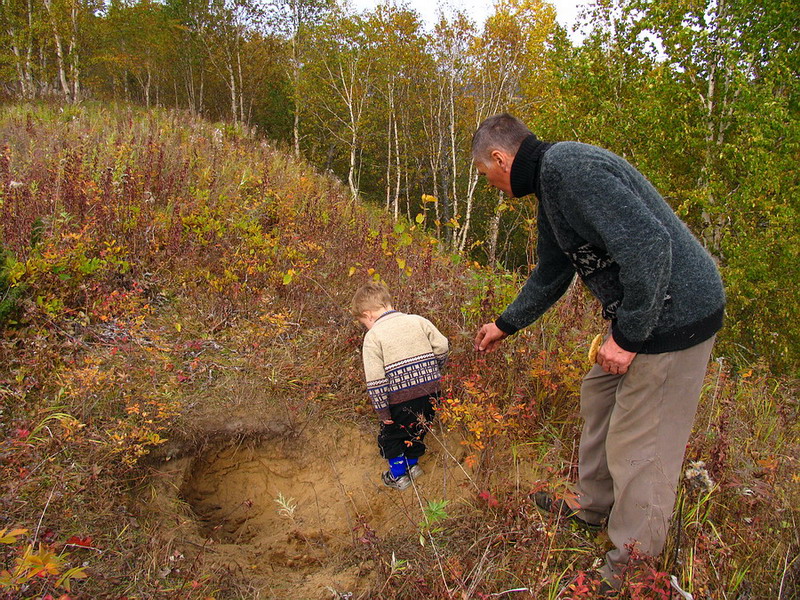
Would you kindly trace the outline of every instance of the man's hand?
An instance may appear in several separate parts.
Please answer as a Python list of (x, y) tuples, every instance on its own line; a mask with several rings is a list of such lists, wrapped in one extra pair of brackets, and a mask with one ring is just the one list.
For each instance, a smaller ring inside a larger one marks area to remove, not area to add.
[(474, 346), (475, 350), (481, 352), (492, 352), (499, 346), (500, 342), (509, 336), (499, 328), (493, 322), (483, 325), (476, 335)]
[(613, 374), (625, 374), (637, 353), (625, 350), (618, 345), (610, 334), (601, 347), (598, 353), (596, 362), (607, 372)]

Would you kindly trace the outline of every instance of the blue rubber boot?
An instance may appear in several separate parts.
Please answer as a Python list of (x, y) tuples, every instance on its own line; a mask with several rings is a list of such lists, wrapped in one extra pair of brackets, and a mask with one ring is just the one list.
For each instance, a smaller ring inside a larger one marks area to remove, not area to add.
[(402, 455), (398, 457), (391, 459), (388, 461), (390, 469), (391, 475), (396, 479), (406, 474), (409, 466), (407, 462), (405, 457)]

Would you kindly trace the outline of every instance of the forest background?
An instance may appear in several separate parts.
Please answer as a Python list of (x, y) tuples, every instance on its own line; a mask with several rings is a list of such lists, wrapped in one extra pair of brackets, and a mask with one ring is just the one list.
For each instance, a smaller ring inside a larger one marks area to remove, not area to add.
[(387, 3), (367, 12), (326, 0), (184, 0), (113, 2), (74, 0), (3, 0), (0, 27), (0, 81), (6, 96), (25, 99), (56, 98), (72, 104), (88, 98), (185, 109), (200, 116), (242, 124), (286, 146), (346, 182), (352, 196), (377, 203), (394, 217), (416, 219), (454, 250), (481, 262), (526, 272), (535, 261), (535, 206), (489, 190), (479, 179), (469, 157), (469, 138), (482, 118), (506, 110), (521, 117), (541, 139), (593, 142), (626, 157), (647, 175), (720, 263), (729, 296), (728, 323), (721, 343), (724, 353), (745, 362), (761, 361), (780, 372), (798, 371), (798, 215), (800, 136), (798, 121), (799, 16), (789, 0), (603, 0), (587, 8), (578, 23), (586, 37), (577, 45), (557, 22), (553, 6), (540, 0), (500, 0), (484, 23), (475, 23), (459, 11), (443, 12), (431, 28), (403, 3)]

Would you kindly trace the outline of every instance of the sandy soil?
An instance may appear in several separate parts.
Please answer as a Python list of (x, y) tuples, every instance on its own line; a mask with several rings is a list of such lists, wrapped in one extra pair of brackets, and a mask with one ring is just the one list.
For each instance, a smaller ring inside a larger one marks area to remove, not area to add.
[(419, 461), (425, 472), (413, 487), (401, 492), (384, 487), (379, 475), (387, 466), (378, 454), (374, 431), (351, 424), (328, 425), (324, 427), (309, 427), (295, 440), (278, 437), (251, 447), (221, 443), (197, 456), (164, 462), (148, 507), (166, 521), (180, 524), (172, 533), (171, 546), (183, 557), (202, 555), (259, 591), (262, 598), (324, 599), (354, 597), (374, 583), (375, 562), (368, 557), (369, 540), (417, 540), (423, 507), (431, 500), (457, 502), (464, 498), (475, 498), (476, 491), (460, 461), (464, 454), (455, 436), (443, 434), (438, 426), (426, 439), (428, 453)]

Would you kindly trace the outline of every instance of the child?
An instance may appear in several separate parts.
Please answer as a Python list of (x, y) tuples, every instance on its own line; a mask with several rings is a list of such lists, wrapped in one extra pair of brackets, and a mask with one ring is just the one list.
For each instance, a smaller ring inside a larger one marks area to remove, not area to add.
[(449, 348), (448, 341), (431, 322), (420, 316), (403, 313), (393, 309), (388, 289), (384, 284), (372, 282), (361, 286), (352, 299), (352, 313), (367, 329), (363, 345), (363, 358), (368, 394), (381, 422), (378, 444), (382, 455), (389, 463), (389, 470), (382, 474), (383, 484), (402, 491), (411, 485), (411, 479), (424, 474), (417, 462), (426, 450), (423, 440), (426, 433), (426, 424), (431, 422), (434, 416), (432, 401), (439, 396), (441, 369), (446, 362)]

